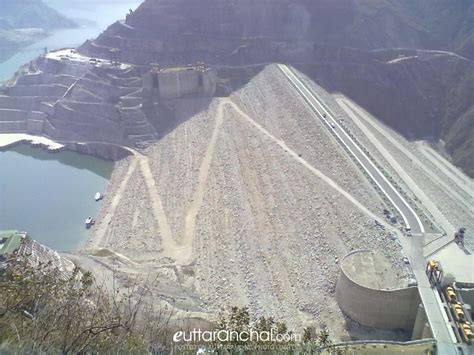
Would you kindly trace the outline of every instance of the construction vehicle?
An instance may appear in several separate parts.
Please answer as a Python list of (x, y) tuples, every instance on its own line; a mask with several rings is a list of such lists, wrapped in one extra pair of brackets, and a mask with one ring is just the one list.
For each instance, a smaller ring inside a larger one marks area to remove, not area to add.
[(441, 266), (439, 262), (435, 260), (430, 260), (427, 262), (426, 271), (427, 275), (429, 279), (431, 285), (434, 286), (439, 285), (443, 277), (443, 271)]
[(456, 294), (453, 288), (454, 287), (448, 286), (450, 287), (446, 287), (445, 292), (448, 300), (452, 303), (456, 303), (458, 301), (457, 298)]
[(457, 303), (453, 303), (452, 306), (453, 311), (456, 321), (460, 323), (464, 323), (465, 321), (466, 320), (464, 311), (461, 302), (455, 302)]
[(466, 322), (464, 323), (459, 325), (459, 330), (464, 342), (468, 343), (466, 344), (471, 344), (473, 337), (474, 339), (474, 334), (472, 330), (472, 324), (468, 322)]

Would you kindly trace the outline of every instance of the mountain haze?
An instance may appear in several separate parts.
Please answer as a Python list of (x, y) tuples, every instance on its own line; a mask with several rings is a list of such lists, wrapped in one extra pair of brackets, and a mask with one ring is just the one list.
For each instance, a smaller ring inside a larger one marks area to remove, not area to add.
[(41, 0), (2, 0), (0, 3), (0, 62), (6, 59), (20, 48), (29, 44), (43, 37), (47, 36), (47, 32), (55, 29), (62, 28), (74, 27), (75, 23), (61, 15), (60, 13), (47, 5)]

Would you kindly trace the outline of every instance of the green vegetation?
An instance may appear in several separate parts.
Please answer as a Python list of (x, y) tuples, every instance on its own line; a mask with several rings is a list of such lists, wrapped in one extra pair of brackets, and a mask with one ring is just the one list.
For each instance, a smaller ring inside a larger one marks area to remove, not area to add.
[(19, 246), (21, 242), (23, 235), (21, 234), (17, 234), (17, 232), (13, 230), (8, 230), (6, 231), (0, 231), (0, 256), (3, 255), (7, 255), (13, 253)]
[[(70, 274), (61, 273), (52, 263), (42, 263), (33, 266), (28, 257), (16, 258), (8, 260), (8, 267), (0, 268), (0, 353), (62, 353), (66, 354), (81, 353), (145, 353), (150, 349), (157, 351), (168, 351), (177, 344), (172, 344), (172, 337), (176, 330), (188, 329), (189, 325), (171, 325), (172, 314), (170, 310), (152, 307), (153, 299), (143, 285), (131, 288), (129, 292), (114, 290), (107, 290), (102, 286), (97, 284), (90, 272), (85, 272), (77, 268)], [(251, 322), (251, 316), (247, 307), (233, 307), (228, 311), (222, 312), (217, 323), (207, 328), (212, 331), (218, 330), (272, 332), (276, 334), (293, 335), (284, 322), (278, 322), (271, 318), (262, 317), (255, 322)], [(210, 349), (221, 349), (225, 346), (257, 346), (270, 345), (318, 348), (331, 345), (328, 332), (324, 330), (317, 334), (312, 328), (308, 328), (302, 337), (278, 342), (258, 341), (246, 342), (236, 341), (208, 343)], [(198, 344), (185, 344), (192, 347)]]
[[(336, 349), (330, 339), (329, 332), (325, 328), (318, 333), (314, 328), (310, 327), (304, 329), (303, 334), (296, 334), (290, 330), (285, 322), (281, 321), (277, 321), (271, 317), (261, 317), (256, 321), (252, 322), (250, 313), (248, 307), (232, 307), (229, 309), (221, 312), (217, 324), (211, 331), (226, 331), (230, 334), (234, 333), (251, 335), (253, 332), (254, 336), (245, 342), (239, 339), (232, 338), (226, 341), (219, 341), (211, 343), (208, 347), (210, 354), (279, 354), (283, 353), (292, 354), (302, 354), (319, 353), (323, 350), (335, 354), (342, 354), (345, 350), (344, 348)], [(177, 348), (180, 354), (193, 354), (193, 351), (181, 351), (178, 345)]]
[[(192, 354), (204, 344), (184, 343), (188, 348), (180, 349), (181, 342), (173, 343), (173, 336), (177, 330), (192, 329), (191, 323), (171, 324), (172, 312), (166, 309), (153, 307), (151, 295), (143, 285), (131, 287), (129, 292), (107, 290), (96, 282), (90, 273), (77, 268), (67, 276), (50, 263), (42, 263), (33, 266), (27, 257), (8, 260), (8, 267), (0, 269), (0, 354), (30, 353), (129, 353), (144, 354), (150, 351), (168, 353), (173, 349), (177, 354)], [(233, 307), (220, 313), (218, 321), (203, 330), (270, 333), (291, 336), (283, 341), (254, 340), (246, 342), (235, 340), (205, 343), (208, 353), (231, 354), (278, 354), (282, 353), (305, 354), (340, 354), (363, 351), (368, 354), (376, 354), (386, 349), (403, 352), (407, 350), (414, 354), (431, 354), (434, 349), (432, 343), (409, 345), (385, 344), (334, 344), (326, 328), (319, 331), (312, 327), (305, 328), (298, 338), (285, 323), (269, 317), (262, 317), (253, 322), (248, 307)], [(194, 329), (201, 328), (199, 321)]]
[[(113, 352), (136, 353), (145, 353), (150, 345), (159, 347), (168, 341), (168, 323), (171, 315), (170, 311), (154, 309), (146, 300), (147, 290), (135, 288), (129, 293), (124, 294), (117, 291), (107, 292), (104, 287), (97, 284), (89, 272), (81, 272), (77, 267), (69, 276), (60, 272), (50, 262), (33, 266), (27, 258), (9, 260), (9, 266), (0, 270), (0, 353), (109, 353)], [(152, 338), (155, 342), (145, 341)]]

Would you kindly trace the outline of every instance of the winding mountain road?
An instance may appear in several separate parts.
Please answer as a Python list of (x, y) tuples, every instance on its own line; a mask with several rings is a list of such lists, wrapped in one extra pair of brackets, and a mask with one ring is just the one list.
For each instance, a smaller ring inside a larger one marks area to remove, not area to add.
[(307, 104), (316, 118), (323, 121), (342, 146), (360, 166), (360, 167), (378, 187), (402, 216), (406, 230), (411, 230), (414, 238), (403, 238), (402, 245), (411, 262), (414, 274), (418, 281), (418, 288), (421, 300), (426, 312), (428, 320), (437, 343), (439, 354), (458, 354), (456, 339), (442, 307), (440, 297), (430, 284), (424, 270), (425, 262), (423, 255), (422, 237), (425, 232), (423, 224), (414, 210), (396, 188), (378, 168), (370, 158), (368, 154), (363, 151), (348, 132), (343, 129), (338, 121), (334, 116), (324, 105), (322, 101), (305, 83), (293, 69), (285, 65), (279, 65), (278, 67)]
[(351, 136), (341, 127), (339, 123), (315, 95), (296, 75), (293, 70), (288, 67), (283, 65), (279, 65), (280, 69), (310, 107), (315, 114), (326, 123), (328, 127), (335, 135), (343, 146), (349, 151), (350, 155), (355, 159), (397, 210), (402, 218), (407, 230), (411, 230), (414, 235), (422, 235), (425, 231), (422, 223), (416, 212), (382, 172), (377, 167), (363, 150), (359, 147)]

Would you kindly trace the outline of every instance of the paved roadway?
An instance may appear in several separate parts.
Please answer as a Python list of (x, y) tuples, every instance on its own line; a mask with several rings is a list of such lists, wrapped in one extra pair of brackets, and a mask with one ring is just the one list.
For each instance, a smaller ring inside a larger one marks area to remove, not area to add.
[(437, 341), (439, 354), (459, 354), (455, 344), (456, 339), (452, 330), (449, 325), (449, 321), (443, 307), (439, 296), (436, 291), (432, 289), (424, 270), (425, 262), (422, 252), (423, 248), (421, 237), (425, 231), (421, 221), (414, 210), (370, 159), (366, 153), (359, 147), (351, 137), (341, 126), (335, 117), (326, 108), (314, 92), (302, 81), (294, 70), (285, 65), (278, 65), (279, 68), (317, 116), (326, 123), (328, 129), (332, 131), (338, 138), (339, 142), (343, 145), (383, 192), (402, 217), (406, 228), (410, 228), (413, 235), (411, 239), (407, 238), (408, 242), (404, 248), (411, 261), (413, 271), (418, 282), (419, 293), (429, 321), (434, 337)]
[(340, 125), (340, 124), (326, 108), (316, 96), (295, 74), (293, 70), (286, 66), (280, 65), (279, 67), (295, 88), (303, 97), (308, 104), (319, 117), (321, 119), (327, 123), (328, 129), (332, 130), (363, 168), (382, 191), (398, 211), (406, 227), (411, 229), (412, 233), (416, 235), (420, 235), (424, 233), (424, 228), (422, 223), (417, 214), (385, 176), (376, 166)]

